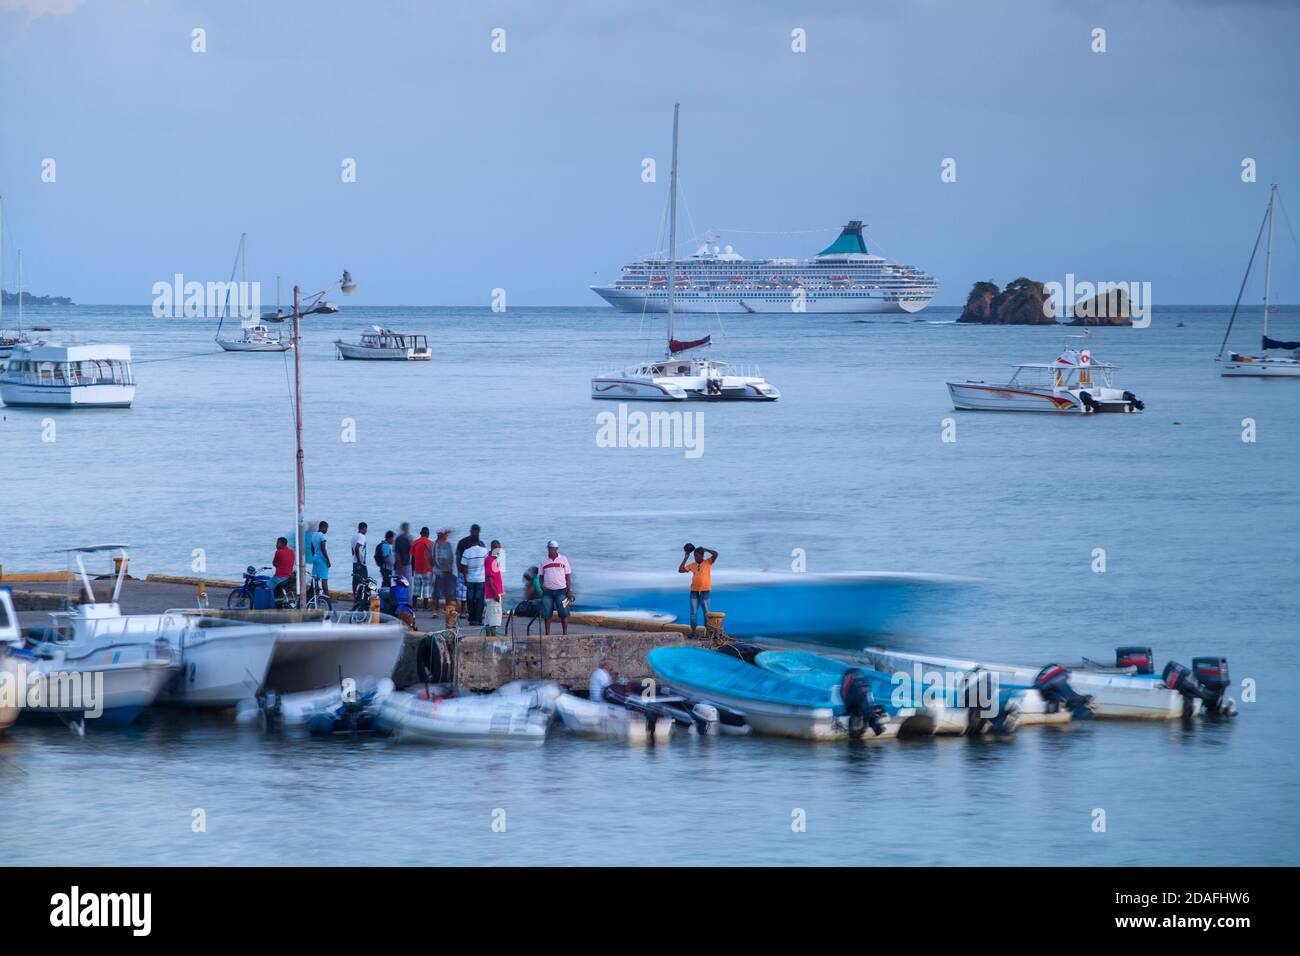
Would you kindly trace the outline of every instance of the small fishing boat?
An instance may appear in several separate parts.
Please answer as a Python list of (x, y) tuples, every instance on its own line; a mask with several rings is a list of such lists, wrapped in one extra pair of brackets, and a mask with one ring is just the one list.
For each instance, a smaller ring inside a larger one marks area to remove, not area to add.
[(432, 354), (425, 335), (396, 332), (375, 324), (369, 330), (362, 333), (358, 342), (350, 343), (339, 339), (335, 341), (337, 357), (341, 359), (380, 360), (430, 360)]
[(544, 744), (561, 693), (557, 685), (538, 682), (516, 682), (504, 686), (493, 693), (428, 699), (409, 692), (397, 691), (387, 696), (379, 705), (379, 725), (399, 739), (430, 743), (471, 744)]
[[(1300, 378), (1300, 341), (1283, 341), (1270, 338), (1269, 331), (1273, 226), (1274, 207), (1277, 197), (1277, 184), (1272, 184), (1269, 201), (1252, 254), (1216, 360), (1222, 376), (1234, 377), (1285, 378)], [(1225, 350), (1231, 333), (1259, 243), (1267, 225), (1267, 243), (1263, 298), (1263, 310), (1262, 355), (1244, 354)]]
[[(900, 707), (890, 714), (882, 702), (875, 699), (866, 680), (855, 681), (852, 699), (831, 692), (746, 663), (734, 657), (699, 648), (662, 646), (647, 653), (647, 660), (655, 675), (668, 687), (691, 698), (720, 704), (742, 713), (756, 733), (816, 740), (856, 737), (885, 740), (896, 736), (910, 719), (917, 716), (916, 711)], [(916, 727), (919, 732), (932, 732), (933, 721), (924, 715)]]
[(136, 388), (131, 362), (131, 349), (125, 345), (95, 345), (31, 342), (14, 346), (8, 361), (0, 375), (0, 398), (8, 406), (83, 408), (128, 408), (132, 403)]
[(1096, 412), (1139, 412), (1146, 406), (1133, 393), (1113, 386), (1112, 379), (1116, 366), (1093, 362), (1090, 350), (1073, 347), (1068, 344), (1052, 363), (1015, 365), (1016, 370), (1007, 383), (992, 384), (981, 381), (947, 382), (954, 407), (959, 410), (991, 410), (1090, 414)]
[(995, 672), (1001, 684), (1011, 687), (1048, 688), (1048, 699), (1055, 697), (1062, 706), (1074, 712), (1082, 706), (1099, 717), (1168, 720), (1190, 715), (1197, 711), (1212, 715), (1229, 715), (1235, 712), (1235, 702), (1227, 694), (1229, 686), (1227, 659), (1194, 657), (1191, 671), (1172, 661), (1159, 676), (1155, 674), (1150, 648), (1120, 647), (1116, 653), (1116, 666), (1106, 666), (1087, 660), (1067, 666), (1052, 664), (1043, 667), (985, 662), (867, 647), (862, 653), (863, 659), (881, 671), (917, 673), (916, 668), (972, 674), (983, 671)]

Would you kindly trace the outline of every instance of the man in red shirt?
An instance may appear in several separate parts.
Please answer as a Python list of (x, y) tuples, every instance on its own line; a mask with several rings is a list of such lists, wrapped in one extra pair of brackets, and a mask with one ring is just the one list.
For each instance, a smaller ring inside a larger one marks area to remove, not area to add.
[(292, 578), (295, 568), (295, 552), (289, 547), (287, 538), (282, 536), (277, 539), (277, 543), (273, 558), (273, 565), (274, 575), (271, 582), (273, 594), (277, 598), (281, 596), (280, 591), (281, 587)]
[(430, 529), (422, 526), (419, 538), (412, 543), (410, 551), (414, 574), (413, 605), (418, 608), (422, 599), (424, 610), (432, 609), (434, 563), (433, 558), (433, 542), (430, 538)]

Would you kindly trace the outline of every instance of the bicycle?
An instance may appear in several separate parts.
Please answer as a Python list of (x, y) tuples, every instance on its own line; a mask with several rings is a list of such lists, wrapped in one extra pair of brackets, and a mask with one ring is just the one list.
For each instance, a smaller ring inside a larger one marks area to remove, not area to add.
[(311, 576), (308, 582), (307, 595), (304, 608), (308, 610), (322, 610), (326, 612), (332, 612), (332, 602), (327, 587), (323, 589), (319, 587), (317, 577)]

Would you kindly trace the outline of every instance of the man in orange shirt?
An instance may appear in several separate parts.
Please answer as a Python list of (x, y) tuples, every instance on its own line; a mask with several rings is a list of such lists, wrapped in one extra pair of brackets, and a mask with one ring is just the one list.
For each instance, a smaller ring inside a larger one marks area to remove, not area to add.
[[(716, 550), (694, 546), (688, 543), (684, 547), (685, 554), (679, 567), (679, 573), (691, 573), (690, 612), (691, 636), (695, 636), (697, 615), (702, 608), (704, 616), (704, 623), (707, 628), (707, 616), (710, 611), (711, 571), (719, 555)], [(694, 561), (689, 561), (693, 555)]]

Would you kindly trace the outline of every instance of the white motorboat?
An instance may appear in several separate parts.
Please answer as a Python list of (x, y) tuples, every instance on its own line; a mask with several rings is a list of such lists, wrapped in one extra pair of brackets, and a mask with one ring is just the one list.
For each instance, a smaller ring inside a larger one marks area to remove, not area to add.
[(335, 341), (337, 356), (341, 359), (417, 361), (430, 360), (432, 355), (426, 336), (422, 334), (398, 333), (381, 326), (375, 325), (362, 333), (358, 342), (350, 343), (339, 339)]
[[(1282, 341), (1269, 338), (1271, 274), (1274, 205), (1277, 197), (1277, 184), (1272, 184), (1268, 206), (1232, 314), (1216, 362), (1223, 377), (1294, 378), (1300, 377), (1300, 341)], [(1263, 354), (1257, 355), (1225, 351), (1258, 247), (1266, 225), (1267, 227), (1267, 246), (1264, 283), (1262, 348)]]
[(1131, 392), (1114, 387), (1112, 381), (1115, 365), (1093, 362), (1090, 350), (1072, 347), (1068, 344), (1052, 363), (1020, 364), (1007, 383), (989, 383), (982, 381), (947, 382), (954, 408), (961, 410), (992, 410), (1088, 414), (1096, 412), (1135, 412), (1143, 410), (1145, 404)]
[(667, 272), (667, 346), (664, 360), (645, 362), (592, 377), (591, 394), (593, 399), (661, 401), (703, 400), (708, 401), (774, 401), (780, 398), (780, 391), (764, 379), (756, 367), (744, 368), (706, 357), (711, 341), (710, 334), (695, 340), (678, 340), (675, 328), (677, 287), (679, 283), (676, 254), (676, 215), (678, 168), (678, 124), (679, 104), (674, 104), (672, 159), (670, 186), (670, 218)]
[(295, 348), (292, 339), (259, 323), (255, 323), (248, 325), (241, 325), (241, 335), (237, 338), (217, 338), (217, 342), (225, 351), (236, 352), (283, 352)]
[(383, 701), (379, 709), (379, 724), (398, 738), (421, 742), (482, 744), (544, 744), (560, 692), (555, 685), (536, 685), (531, 691), (520, 685), (507, 685), (494, 693), (435, 699), (426, 699), (407, 692), (394, 692)]
[(21, 646), (22, 640), (11, 592), (7, 586), (0, 586), (0, 737), (16, 721), (23, 707), (26, 696), (23, 668), (15, 657), (11, 656), (10, 651)]
[(131, 362), (131, 349), (125, 345), (96, 345), (31, 342), (14, 346), (6, 366), (0, 374), (0, 398), (8, 406), (84, 408), (125, 408), (131, 406), (136, 389)]
[[(1086, 661), (1063, 668), (1074, 691), (1091, 698), (1091, 710), (1099, 717), (1169, 720), (1183, 717), (1189, 708), (1187, 695), (1167, 685), (1165, 677), (1153, 674), (1149, 650), (1138, 658), (1125, 656), (1131, 648), (1120, 648), (1115, 668)], [(868, 647), (861, 654), (871, 666), (883, 671), (912, 675), (916, 666), (939, 671), (958, 671), (969, 675), (984, 671), (995, 673), (1003, 688), (1033, 689), (1047, 668), (925, 655)], [(1043, 708), (1026, 698), (1027, 722), (1049, 722), (1050, 707)], [(1210, 708), (1218, 713), (1229, 713), (1236, 708), (1228, 697), (1223, 697)], [(1226, 662), (1223, 661), (1224, 681), (1218, 692), (1226, 692)], [(1033, 713), (1043, 711), (1041, 719), (1034, 720)]]
[(567, 693), (561, 695), (556, 702), (556, 711), (567, 729), (582, 736), (642, 742), (652, 741), (667, 742), (671, 737), (675, 721), (670, 717), (633, 711), (623, 706), (591, 700)]
[(52, 613), (53, 626), (20, 634), (9, 589), (0, 590), (0, 643), (4, 650), (4, 661), (0, 671), (0, 684), (8, 683), (8, 689), (0, 685), (0, 725), (9, 710), (4, 704), (9, 693), (20, 693), (24, 712), (31, 716), (56, 715), (75, 722), (83, 731), (85, 718), (109, 724), (127, 724), (154, 703), (164, 684), (174, 676), (179, 661), (169, 644), (152, 633), (133, 631), (100, 632), (97, 623), (117, 617), (115, 602), (97, 602), (82, 567), (82, 579), (90, 600), (66, 611)]

